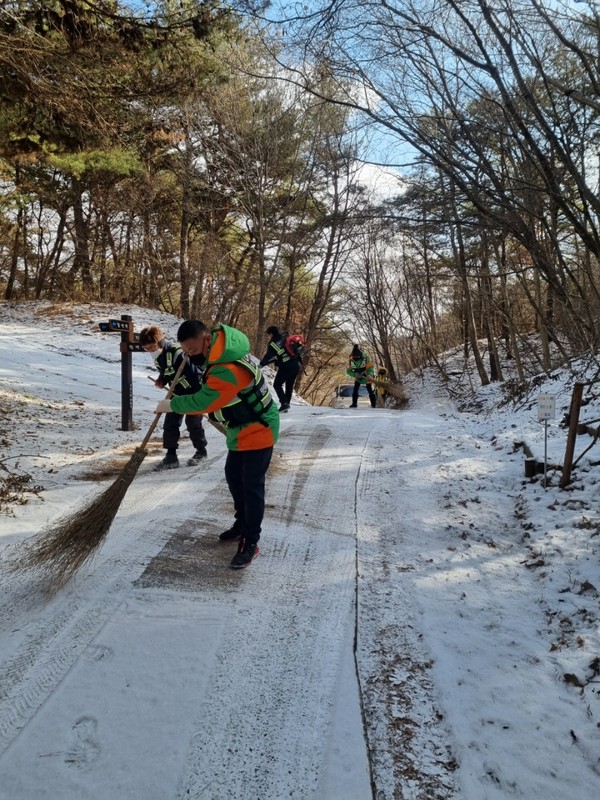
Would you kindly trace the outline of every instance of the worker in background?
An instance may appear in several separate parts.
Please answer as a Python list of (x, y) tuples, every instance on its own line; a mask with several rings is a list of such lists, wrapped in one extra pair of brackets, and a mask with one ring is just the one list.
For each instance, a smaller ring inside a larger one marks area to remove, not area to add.
[(354, 344), (349, 359), (349, 365), (346, 371), (349, 376), (354, 379), (354, 388), (350, 408), (357, 408), (359, 389), (361, 385), (366, 385), (369, 395), (371, 405), (374, 409), (377, 404), (377, 399), (372, 384), (374, 373), (374, 369), (373, 362), (365, 352), (361, 350), (358, 344)]
[(286, 342), (289, 338), (287, 332), (282, 332), (274, 325), (267, 328), (266, 333), (269, 337), (269, 344), (266, 352), (260, 362), (261, 367), (271, 364), (277, 367), (277, 373), (273, 383), (273, 387), (278, 397), (280, 403), (279, 412), (285, 412), (289, 411), (294, 386), (302, 364), (301, 356), (289, 351), (286, 347)]
[[(163, 430), (163, 448), (167, 451), (162, 461), (155, 468), (155, 472), (179, 467), (178, 448), (181, 425), (185, 415), (185, 423), (195, 450), (194, 455), (186, 461), (188, 466), (196, 466), (207, 457), (207, 441), (203, 425), (202, 414), (196, 413), (181, 414), (173, 412), (165, 414)], [(139, 343), (146, 352), (150, 353), (159, 372), (159, 377), (153, 382), (156, 387), (162, 389), (170, 385), (184, 357), (181, 347), (175, 342), (168, 341), (159, 327), (152, 326), (141, 329), (139, 336)], [(201, 387), (202, 374), (196, 367), (187, 363), (178, 381), (173, 393), (177, 396), (196, 393)]]

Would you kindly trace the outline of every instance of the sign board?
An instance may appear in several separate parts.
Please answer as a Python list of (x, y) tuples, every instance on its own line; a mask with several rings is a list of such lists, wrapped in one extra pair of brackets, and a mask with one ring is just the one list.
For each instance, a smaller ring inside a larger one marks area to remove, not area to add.
[(117, 331), (123, 331), (128, 332), (130, 323), (128, 321), (112, 319), (109, 319), (108, 323), (110, 327), (110, 330)]
[[(123, 323), (121, 321), (111, 320), (107, 322), (99, 322), (98, 325), (101, 332), (116, 333), (128, 332), (129, 330), (128, 326), (123, 327)], [(133, 336), (133, 342), (139, 342), (139, 333), (134, 331)], [(120, 327), (118, 327), (114, 324), (118, 322)], [(134, 347), (133, 349), (137, 351)]]
[(538, 397), (538, 421), (545, 421), (555, 419), (556, 413), (556, 399), (555, 395), (549, 394), (540, 394)]
[(137, 342), (125, 342), (121, 343), (121, 352), (146, 352), (142, 346)]
[(98, 325), (102, 332), (129, 332), (129, 324), (127, 321), (111, 319), (106, 322), (99, 322)]
[(111, 319), (106, 322), (98, 322), (99, 327), (102, 332), (129, 332), (129, 323), (126, 321)]

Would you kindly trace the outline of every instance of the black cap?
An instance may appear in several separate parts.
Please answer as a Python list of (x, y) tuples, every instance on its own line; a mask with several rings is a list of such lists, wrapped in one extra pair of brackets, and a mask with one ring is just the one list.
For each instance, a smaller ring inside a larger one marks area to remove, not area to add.
[(278, 337), (280, 334), (279, 328), (277, 326), (271, 325), (273, 326), (269, 326), (266, 330), (266, 333), (275, 337)]

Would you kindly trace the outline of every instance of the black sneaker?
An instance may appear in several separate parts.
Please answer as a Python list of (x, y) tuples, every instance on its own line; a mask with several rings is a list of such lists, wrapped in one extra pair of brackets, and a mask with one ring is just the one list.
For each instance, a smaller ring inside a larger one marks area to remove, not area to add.
[(288, 404), (284, 403), (280, 405), (279, 410), (281, 412), (286, 412), (289, 410), (290, 406), (290, 404)]
[(230, 564), (231, 568), (236, 569), (240, 569), (248, 566), (255, 557), (259, 555), (259, 549), (257, 543), (249, 543), (246, 539), (242, 539), (239, 544), (238, 549)]
[(187, 464), (189, 466), (195, 466), (199, 465), (201, 461), (207, 457), (207, 453), (206, 449), (198, 449), (191, 458), (188, 459)]
[(155, 466), (154, 471), (162, 471), (167, 470), (174, 469), (179, 467), (179, 462), (178, 458), (176, 454), (171, 454), (167, 453), (163, 459), (159, 464)]
[(357, 404), (352, 404), (348, 407), (351, 408), (357, 408)]
[(219, 540), (223, 542), (230, 541), (239, 538), (242, 534), (242, 530), (238, 527), (233, 526), (233, 527), (223, 532), (219, 536)]

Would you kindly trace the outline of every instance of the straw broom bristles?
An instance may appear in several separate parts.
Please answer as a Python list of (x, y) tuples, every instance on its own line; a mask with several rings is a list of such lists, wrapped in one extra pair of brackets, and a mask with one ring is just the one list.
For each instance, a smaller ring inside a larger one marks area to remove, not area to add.
[[(37, 569), (47, 579), (49, 591), (53, 593), (63, 587), (85, 562), (92, 558), (106, 537), (123, 499), (147, 453), (146, 446), (160, 418), (159, 412), (155, 418), (141, 444), (134, 452), (117, 479), (88, 505), (66, 516), (53, 526), (27, 542), (13, 555), (11, 567), (15, 570)], [(170, 398), (186, 363), (185, 357), (181, 363), (166, 396)]]
[(122, 501), (148, 451), (137, 448), (117, 479), (87, 506), (62, 518), (51, 528), (25, 543), (16, 556), (14, 567), (19, 570), (38, 569), (47, 580), (51, 592), (58, 591), (97, 551), (108, 533)]
[(402, 386), (394, 384), (388, 383), (383, 384), (384, 391), (385, 391), (399, 401), (407, 401), (408, 399), (407, 395)]
[[(382, 377), (376, 376), (372, 383), (375, 385), (376, 390), (380, 390), (395, 398), (398, 403), (404, 403), (408, 402), (408, 397), (402, 385), (398, 384), (394, 384), (386, 380), (382, 380)], [(380, 402), (383, 406), (383, 401)]]

